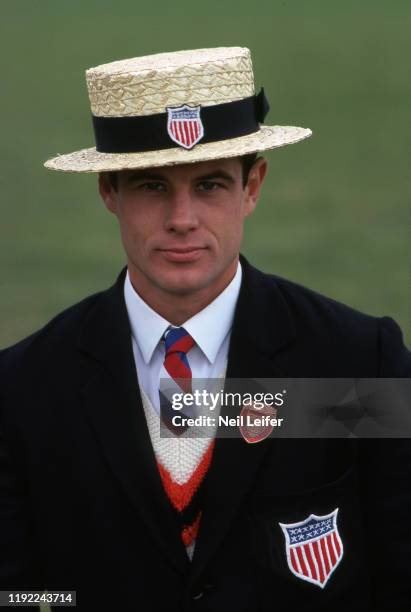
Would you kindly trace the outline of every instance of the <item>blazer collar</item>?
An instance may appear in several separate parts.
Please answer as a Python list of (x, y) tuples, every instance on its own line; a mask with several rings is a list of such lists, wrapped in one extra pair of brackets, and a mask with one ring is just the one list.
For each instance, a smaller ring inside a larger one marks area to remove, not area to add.
[[(234, 319), (229, 352), (227, 376), (231, 378), (238, 377), (254, 378), (273, 377), (272, 360), (279, 350), (292, 341), (296, 335), (296, 328), (290, 310), (274, 275), (268, 275), (253, 267), (244, 256), (240, 255), (243, 272), (243, 277)], [(279, 362), (276, 366), (277, 375), (282, 376)]]
[[(251, 265), (244, 256), (240, 254), (240, 260), (242, 267), (242, 281), (235, 312), (230, 343), (228, 376), (263, 377), (262, 371), (248, 359), (243, 359), (247, 349), (259, 356), (258, 363), (265, 362), (265, 357), (273, 356), (284, 346), (296, 337), (296, 328), (286, 301), (279, 287), (275, 275), (267, 275)], [(127, 270), (125, 266), (118, 276), (115, 284), (109, 289), (101, 293), (82, 328), (79, 337), (79, 346), (81, 350), (101, 362), (111, 366), (116, 364), (117, 354), (130, 357), (131, 331), (124, 299), (124, 284)], [(250, 365), (256, 373), (251, 375)]]

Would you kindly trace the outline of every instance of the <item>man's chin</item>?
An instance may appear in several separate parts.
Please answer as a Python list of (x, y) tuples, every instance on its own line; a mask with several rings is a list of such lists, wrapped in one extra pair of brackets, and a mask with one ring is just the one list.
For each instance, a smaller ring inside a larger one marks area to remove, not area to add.
[(173, 270), (169, 270), (160, 274), (156, 277), (157, 284), (165, 291), (174, 295), (190, 295), (200, 291), (212, 283), (212, 276), (209, 270), (204, 269), (205, 267), (195, 269), (193, 266), (190, 270), (188, 265), (186, 269)]
[(178, 282), (173, 282), (169, 281), (162, 284), (162, 289), (169, 293), (173, 295), (180, 296), (191, 295), (196, 293), (201, 290), (207, 285), (203, 282), (191, 280), (182, 280)]

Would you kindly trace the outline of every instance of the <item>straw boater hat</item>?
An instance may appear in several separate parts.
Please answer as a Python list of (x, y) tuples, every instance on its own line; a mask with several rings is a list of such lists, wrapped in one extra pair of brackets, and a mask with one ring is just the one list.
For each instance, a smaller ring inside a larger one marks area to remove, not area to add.
[(311, 130), (302, 127), (261, 125), (269, 108), (263, 89), (256, 96), (250, 52), (248, 48), (222, 47), (151, 55), (113, 62), (88, 69), (85, 75), (90, 100), (96, 147), (84, 149), (50, 159), (44, 164), (49, 169), (67, 172), (99, 172), (190, 163), (222, 158), (235, 157), (276, 148), (303, 140), (311, 135)]

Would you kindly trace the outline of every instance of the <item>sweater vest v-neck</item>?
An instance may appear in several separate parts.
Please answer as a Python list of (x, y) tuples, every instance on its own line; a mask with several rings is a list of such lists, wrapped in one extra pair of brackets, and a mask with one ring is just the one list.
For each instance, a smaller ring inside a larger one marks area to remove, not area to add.
[[(147, 395), (139, 384), (144, 411), (150, 436), (163, 486), (169, 500), (176, 513), (181, 531), (181, 536), (189, 558), (192, 559), (193, 553), (202, 515), (205, 479), (212, 461), (213, 451), (215, 443), (215, 430), (211, 432), (212, 437), (188, 437), (185, 433), (179, 436), (165, 437), (160, 437), (160, 418)], [(226, 366), (218, 378), (225, 378)]]

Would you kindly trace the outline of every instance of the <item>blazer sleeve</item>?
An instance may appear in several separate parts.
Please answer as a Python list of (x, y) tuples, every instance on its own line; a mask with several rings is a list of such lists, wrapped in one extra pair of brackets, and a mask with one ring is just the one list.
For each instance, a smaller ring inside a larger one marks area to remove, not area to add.
[[(360, 444), (360, 472), (363, 502), (363, 519), (366, 531), (366, 543), (372, 579), (373, 611), (380, 612), (391, 610), (398, 612), (410, 610), (411, 598), (411, 438), (383, 439), (363, 439)], [(395, 321), (389, 317), (384, 317), (378, 320), (378, 347), (379, 357), (377, 378), (411, 378), (411, 354), (404, 344), (401, 330)]]
[[(38, 546), (35, 542), (35, 521), (30, 501), (28, 484), (25, 480), (13, 453), (14, 448), (10, 436), (7, 432), (5, 413), (7, 393), (5, 388), (9, 385), (9, 393), (13, 392), (7, 370), (4, 366), (4, 351), (0, 355), (0, 453), (0, 590), (6, 591), (23, 590), (41, 591), (45, 588), (42, 581)], [(40, 610), (39, 605), (18, 607), (22, 610)], [(15, 609), (15, 607), (5, 607), (1, 609)]]

